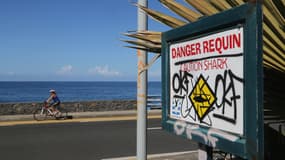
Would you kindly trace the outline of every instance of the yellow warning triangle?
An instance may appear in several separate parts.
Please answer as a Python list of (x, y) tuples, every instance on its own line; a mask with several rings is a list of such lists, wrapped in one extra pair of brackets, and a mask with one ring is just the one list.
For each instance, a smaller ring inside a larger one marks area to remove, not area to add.
[(201, 119), (207, 111), (209, 107), (204, 107), (206, 106), (201, 107), (201, 105), (198, 109), (197, 107), (199, 116)]

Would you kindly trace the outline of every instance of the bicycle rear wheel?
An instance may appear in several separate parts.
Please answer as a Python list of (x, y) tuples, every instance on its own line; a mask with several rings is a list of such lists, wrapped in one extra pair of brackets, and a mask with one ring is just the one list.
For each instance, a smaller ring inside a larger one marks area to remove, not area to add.
[(41, 121), (46, 119), (47, 115), (47, 111), (46, 110), (42, 108), (40, 108), (36, 109), (33, 113), (33, 118), (38, 121)]

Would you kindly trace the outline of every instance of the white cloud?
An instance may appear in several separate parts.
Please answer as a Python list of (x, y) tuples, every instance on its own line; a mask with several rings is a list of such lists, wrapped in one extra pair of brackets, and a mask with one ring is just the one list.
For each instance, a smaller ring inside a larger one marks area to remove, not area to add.
[(92, 75), (96, 75), (109, 76), (118, 76), (121, 74), (117, 71), (113, 70), (110, 69), (108, 65), (104, 65), (106, 66), (97, 66), (93, 68), (91, 68), (88, 70), (88, 74)]
[(59, 75), (70, 75), (72, 73), (73, 69), (72, 65), (68, 65), (61, 67), (56, 73)]

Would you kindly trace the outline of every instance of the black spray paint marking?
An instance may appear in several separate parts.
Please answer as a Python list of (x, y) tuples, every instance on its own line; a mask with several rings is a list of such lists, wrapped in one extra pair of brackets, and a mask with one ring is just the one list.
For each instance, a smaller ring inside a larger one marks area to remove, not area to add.
[[(216, 101), (216, 106), (218, 109), (222, 109), (222, 113), (220, 114), (214, 113), (213, 116), (217, 118), (221, 119), (234, 124), (236, 123), (237, 115), (237, 99), (238, 101), (241, 97), (236, 92), (236, 88), (235, 83), (243, 83), (243, 79), (234, 74), (231, 70), (225, 70), (223, 75), (220, 74), (216, 76), (215, 85), (215, 91), (216, 97), (218, 92), (222, 92), (223, 93), (221, 97), (218, 97), (219, 101)], [(229, 117), (225, 111), (226, 107), (233, 107), (234, 110), (233, 117)], [(223, 88), (221, 89), (223, 90), (218, 90), (219, 87)], [(233, 96), (228, 96), (231, 94)]]
[(193, 75), (185, 71), (184, 72), (180, 71), (178, 72), (180, 73), (176, 73), (173, 75), (172, 82), (172, 86), (173, 90), (176, 94), (180, 92), (180, 95), (182, 95), (182, 91), (185, 91), (187, 94), (188, 92), (189, 77), (191, 80), (193, 77)]

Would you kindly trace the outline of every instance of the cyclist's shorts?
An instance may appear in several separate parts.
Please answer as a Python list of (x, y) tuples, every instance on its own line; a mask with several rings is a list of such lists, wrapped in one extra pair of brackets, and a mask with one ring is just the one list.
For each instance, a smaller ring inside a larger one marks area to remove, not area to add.
[(60, 104), (60, 102), (54, 102), (56, 103), (52, 103), (51, 106), (52, 106), (56, 109), (58, 109)]

